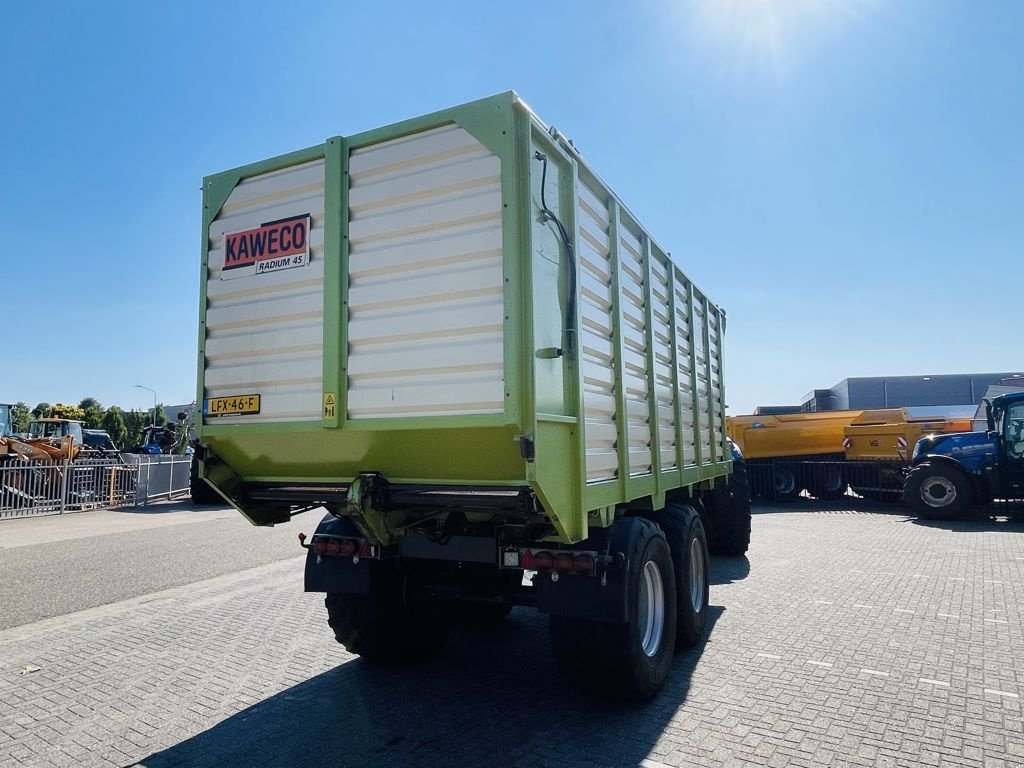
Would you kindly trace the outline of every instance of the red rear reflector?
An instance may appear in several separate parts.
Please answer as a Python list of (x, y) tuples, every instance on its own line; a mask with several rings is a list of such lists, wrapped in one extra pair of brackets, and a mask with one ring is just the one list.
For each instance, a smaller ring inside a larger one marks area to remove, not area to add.
[(358, 553), (360, 557), (370, 557), (372, 554), (372, 550), (371, 546), (368, 542), (364, 541), (359, 549)]
[(536, 568), (533, 553), (529, 550), (525, 550), (520, 557), (520, 565), (523, 570), (533, 570)]
[(573, 570), (578, 574), (587, 575), (593, 572), (594, 566), (594, 560), (592, 556), (588, 555), (577, 555), (573, 561)]
[(557, 553), (554, 557), (554, 569), (560, 573), (568, 573), (573, 570), (573, 558), (571, 554), (567, 553)]
[(350, 539), (344, 539), (339, 542), (339, 555), (347, 557), (354, 555), (357, 550), (357, 541)]
[(319, 537), (315, 537), (312, 542), (312, 548), (315, 554), (319, 556), (325, 554), (326, 547), (326, 543), (324, 539)]
[(339, 540), (335, 539), (327, 539), (325, 547), (325, 554), (332, 556), (339, 554), (340, 548), (340, 544)]
[(534, 564), (533, 569), (538, 571), (549, 570), (553, 567), (553, 558), (551, 553), (546, 551), (535, 553), (534, 558)]

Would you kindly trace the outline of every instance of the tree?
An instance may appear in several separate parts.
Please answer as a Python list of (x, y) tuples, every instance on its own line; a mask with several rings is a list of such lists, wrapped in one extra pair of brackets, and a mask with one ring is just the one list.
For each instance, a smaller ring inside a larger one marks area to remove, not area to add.
[(90, 429), (100, 429), (104, 416), (104, 410), (99, 401), (91, 397), (86, 397), (80, 403), (78, 407), (81, 408), (84, 414), (84, 427)]
[(13, 406), (11, 410), (12, 430), (16, 433), (23, 433), (28, 431), (28, 425), (32, 415), (27, 406), (24, 402), (18, 402)]
[(149, 413), (135, 410), (123, 414), (123, 418), (126, 428), (126, 435), (123, 447), (130, 451), (136, 449), (142, 442), (144, 430), (149, 423)]
[(48, 403), (44, 402), (40, 402), (31, 412), (32, 416), (37, 419), (42, 418), (48, 418), (50, 415), (52, 406)]
[(127, 447), (128, 429), (122, 412), (120, 408), (116, 406), (112, 406), (104, 413), (101, 423), (102, 428), (107, 432), (113, 442), (120, 447)]
[(168, 420), (166, 414), (163, 403), (160, 403), (155, 406), (153, 417), (153, 423), (158, 426), (166, 424)]
[(84, 421), (85, 414), (84, 410), (78, 406), (58, 403), (50, 407), (50, 414), (52, 418), (75, 420)]

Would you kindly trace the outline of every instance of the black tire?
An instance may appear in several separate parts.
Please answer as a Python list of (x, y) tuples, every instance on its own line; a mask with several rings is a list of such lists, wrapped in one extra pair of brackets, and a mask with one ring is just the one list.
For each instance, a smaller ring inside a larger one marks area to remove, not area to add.
[(964, 516), (974, 499), (969, 478), (959, 469), (941, 462), (924, 462), (911, 470), (905, 482), (903, 499), (922, 518), (937, 520), (954, 520)]
[(454, 622), (468, 626), (483, 628), (491, 628), (501, 625), (511, 612), (513, 605), (504, 603), (490, 603), (470, 601), (452, 601), (448, 607)]
[(801, 483), (797, 472), (794, 467), (787, 465), (774, 465), (772, 469), (772, 477), (774, 500), (789, 500), (797, 497), (801, 490)]
[(818, 500), (834, 500), (839, 499), (846, 495), (847, 483), (842, 467), (836, 465), (827, 464), (820, 466), (810, 466), (807, 491)]
[(740, 556), (746, 553), (749, 548), (751, 530), (751, 510), (749, 478), (746, 464), (741, 460), (734, 460), (732, 473), (727, 482), (719, 483), (706, 498), (710, 524), (709, 549), (712, 554), (730, 556)]
[(663, 511), (652, 518), (659, 524), (664, 532), (670, 548), (676, 580), (676, 649), (688, 649), (701, 642), (706, 631), (709, 599), (709, 564), (707, 535), (697, 510), (689, 505), (669, 503)]
[(369, 593), (363, 594), (347, 594), (327, 593), (325, 600), (329, 625), (333, 629), (336, 640), (350, 652), (361, 656), (369, 662), (390, 665), (422, 662), (435, 656), (445, 644), (451, 628), (450, 618), (444, 606), (419, 594), (416, 571), (410, 566), (394, 561), (379, 561), (372, 564)]
[(193, 457), (190, 467), (190, 491), (191, 501), (193, 505), (212, 505), (225, 504), (224, 499), (203, 479), (199, 477), (199, 462)]
[[(627, 553), (626, 580), (629, 619), (624, 625), (552, 615), (550, 625), (553, 650), (558, 670), (579, 687), (598, 696), (631, 701), (646, 701), (662, 688), (671, 668), (676, 636), (676, 580), (670, 548), (665, 536), (651, 521), (640, 518), (627, 518), (615, 524), (643, 526), (640, 535), (634, 537), (632, 551)], [(646, 597), (653, 594), (660, 595), (660, 607), (651, 615)], [(648, 637), (648, 629), (659, 624), (656, 619), (648, 623), (648, 616), (661, 616), (660, 635), (655, 631)]]

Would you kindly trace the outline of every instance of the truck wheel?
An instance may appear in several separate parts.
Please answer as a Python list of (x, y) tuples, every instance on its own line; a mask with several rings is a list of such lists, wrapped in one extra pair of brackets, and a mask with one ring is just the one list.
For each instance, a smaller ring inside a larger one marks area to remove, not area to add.
[(626, 580), (628, 621), (624, 624), (603, 622), (552, 615), (550, 626), (553, 649), (557, 666), (564, 675), (580, 687), (596, 695), (633, 701), (643, 701), (651, 698), (661, 689), (670, 671), (676, 638), (677, 604), (676, 581), (670, 548), (664, 534), (650, 521), (640, 518), (627, 518), (616, 524), (639, 525), (644, 529), (633, 540), (633, 551), (627, 553), (626, 571), (623, 575)]
[(399, 664), (420, 662), (435, 656), (445, 644), (451, 627), (448, 616), (439, 604), (418, 593), (417, 585), (418, 575), (414, 569), (394, 561), (373, 562), (370, 580), (370, 591), (365, 594), (327, 593), (325, 600), (329, 625), (334, 631), (336, 639), (350, 652), (377, 664)]
[(719, 555), (738, 556), (745, 554), (749, 548), (751, 529), (751, 511), (749, 479), (746, 464), (741, 460), (734, 460), (732, 473), (726, 483), (717, 485), (706, 498), (710, 524), (710, 535), (709, 548), (711, 553)]
[(190, 466), (190, 491), (191, 501), (193, 505), (212, 505), (225, 503), (222, 497), (203, 479), (199, 475), (199, 463), (194, 457)]
[(962, 516), (968, 509), (972, 500), (970, 481), (961, 471), (953, 467), (940, 463), (925, 462), (912, 469), (905, 482), (903, 499), (920, 517), (937, 520), (953, 520)]
[(827, 466), (812, 467), (808, 490), (814, 497), (820, 500), (833, 500), (841, 498), (846, 494), (847, 484), (844, 474), (841, 468), (837, 466), (825, 465)]

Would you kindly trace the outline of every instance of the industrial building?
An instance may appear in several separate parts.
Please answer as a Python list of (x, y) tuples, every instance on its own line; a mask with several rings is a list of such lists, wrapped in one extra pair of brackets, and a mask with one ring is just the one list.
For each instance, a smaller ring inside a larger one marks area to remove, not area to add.
[(1000, 373), (947, 374), (937, 375), (862, 377), (844, 379), (827, 390), (815, 390), (805, 396), (801, 404), (801, 411), (830, 410), (859, 410), (900, 407), (973, 405), (978, 403), (990, 385), (1011, 385), (1016, 377), (1024, 387), (1024, 372), (1005, 372)]
[(997, 372), (993, 373), (941, 374), (906, 376), (851, 377), (843, 380), (827, 389), (816, 389), (805, 395), (799, 406), (761, 406), (755, 410), (755, 415), (836, 410), (860, 410), (908, 407), (926, 407), (947, 408), (959, 406), (976, 406), (990, 387), (1024, 387), (1024, 372)]

